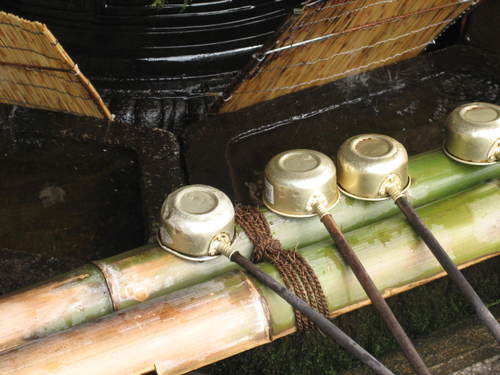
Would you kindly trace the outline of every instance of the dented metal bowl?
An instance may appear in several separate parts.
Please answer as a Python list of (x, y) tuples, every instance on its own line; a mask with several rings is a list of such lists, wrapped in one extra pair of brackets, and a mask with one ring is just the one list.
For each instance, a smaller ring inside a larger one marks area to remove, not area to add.
[(212, 259), (218, 256), (216, 246), (220, 240), (231, 241), (234, 236), (234, 219), (235, 213), (233, 204), (226, 194), (215, 188), (204, 185), (189, 185), (176, 190), (167, 197), (161, 209), (161, 225), (158, 237), (158, 241), (162, 248), (182, 258), (194, 261), (204, 261)]
[(307, 217), (316, 215), (314, 204), (320, 204), (324, 209), (329, 210), (337, 203), (339, 196), (336, 180), (336, 169), (332, 160), (324, 154), (318, 151), (303, 149), (296, 149), (283, 152), (273, 157), (268, 163), (265, 170), (265, 188), (263, 202), (270, 210), (284, 216), (295, 217)]
[(500, 160), (500, 106), (493, 104), (481, 102), (473, 102), (461, 106), (452, 111), (447, 120), (447, 137), (444, 146), (444, 152), (451, 158), (462, 163), (474, 165), (481, 165), (494, 164)]
[(410, 184), (410, 179), (408, 175), (408, 155), (404, 146), (393, 138), (379, 134), (362, 134), (347, 139), (338, 150), (337, 159), (338, 185), (341, 191), (347, 195), (356, 199), (373, 201), (386, 199), (390, 197), (387, 189), (391, 187), (402, 194), (407, 190)]

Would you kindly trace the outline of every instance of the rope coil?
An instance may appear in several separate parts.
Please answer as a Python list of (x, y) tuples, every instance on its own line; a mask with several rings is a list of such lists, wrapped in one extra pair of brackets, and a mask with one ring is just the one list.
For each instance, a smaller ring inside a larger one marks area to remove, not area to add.
[[(320, 283), (312, 268), (307, 262), (302, 255), (294, 251), (286, 251), (278, 240), (273, 238), (269, 225), (264, 216), (258, 209), (252, 206), (238, 205), (236, 208), (236, 221), (242, 228), (255, 246), (252, 260), (256, 263), (263, 261), (267, 261), (275, 266), (284, 282), (286, 287), (290, 289), (300, 298), (321, 314), (328, 317), (329, 311), (325, 295)], [(315, 325), (299, 311), (295, 310), (296, 325), (299, 331), (314, 329)]]

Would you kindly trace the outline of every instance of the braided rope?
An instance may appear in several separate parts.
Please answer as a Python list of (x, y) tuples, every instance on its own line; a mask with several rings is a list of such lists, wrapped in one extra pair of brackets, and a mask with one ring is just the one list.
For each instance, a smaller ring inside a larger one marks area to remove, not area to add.
[[(303, 300), (320, 313), (328, 317), (329, 311), (325, 295), (318, 279), (312, 268), (306, 261), (301, 254), (294, 251), (288, 251), (284, 250), (279, 241), (273, 238), (270, 228), (264, 216), (257, 208), (250, 206), (238, 205), (236, 208), (236, 221), (243, 229), (254, 245), (253, 261), (257, 263), (262, 261), (266, 261), (274, 265), (277, 269), (287, 288), (291, 289), (297, 296)], [(299, 311), (295, 310), (296, 325), (299, 331), (301, 331), (315, 328), (314, 324)]]

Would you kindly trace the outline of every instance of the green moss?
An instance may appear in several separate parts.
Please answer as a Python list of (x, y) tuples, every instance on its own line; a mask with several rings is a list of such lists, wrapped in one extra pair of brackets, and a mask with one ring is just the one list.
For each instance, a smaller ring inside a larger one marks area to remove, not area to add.
[[(148, 7), (155, 8), (163, 8), (168, 6), (169, 2), (168, 0), (153, 0), (150, 6)], [(180, 8), (180, 10), (181, 12), (185, 10), (192, 2), (192, 0), (185, 0)]]
[[(248, 351), (205, 368), (202, 372), (212, 375), (223, 375), (227, 374), (250, 375), (258, 374), (269, 375), (301, 375), (318, 374), (335, 375), (345, 370), (359, 365), (356, 359), (318, 332), (300, 333), (280, 339), (273, 343)], [(422, 337), (473, 315), (473, 311), (454, 285), (449, 282), (448, 278), (443, 278), (389, 299), (389, 304), (404, 327), (412, 338)], [(397, 345), (371, 305), (341, 316), (333, 320), (343, 330), (354, 338), (369, 351), (378, 356), (397, 349)], [(500, 303), (500, 258), (497, 257), (465, 270), (464, 274), (486, 303), (492, 304)]]

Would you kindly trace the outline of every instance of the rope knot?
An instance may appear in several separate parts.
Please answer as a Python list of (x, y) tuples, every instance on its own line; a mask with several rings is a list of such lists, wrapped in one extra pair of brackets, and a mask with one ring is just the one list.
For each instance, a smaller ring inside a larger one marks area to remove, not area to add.
[[(318, 279), (311, 267), (302, 256), (302, 255), (294, 251), (286, 251), (278, 240), (273, 238), (269, 225), (262, 213), (252, 206), (237, 205), (236, 210), (236, 221), (246, 233), (254, 245), (253, 262), (267, 261), (276, 267), (287, 288), (291, 289), (297, 296), (306, 302), (323, 315), (328, 316), (329, 312), (325, 296)], [(296, 325), (299, 330), (312, 329), (315, 325), (298, 311), (295, 310)]]
[(271, 258), (275, 252), (281, 248), (281, 245), (279, 241), (275, 239), (267, 237), (263, 237), (265, 238), (261, 238), (259, 242), (254, 244), (255, 247), (253, 257), (254, 262), (261, 262), (262, 260)]

